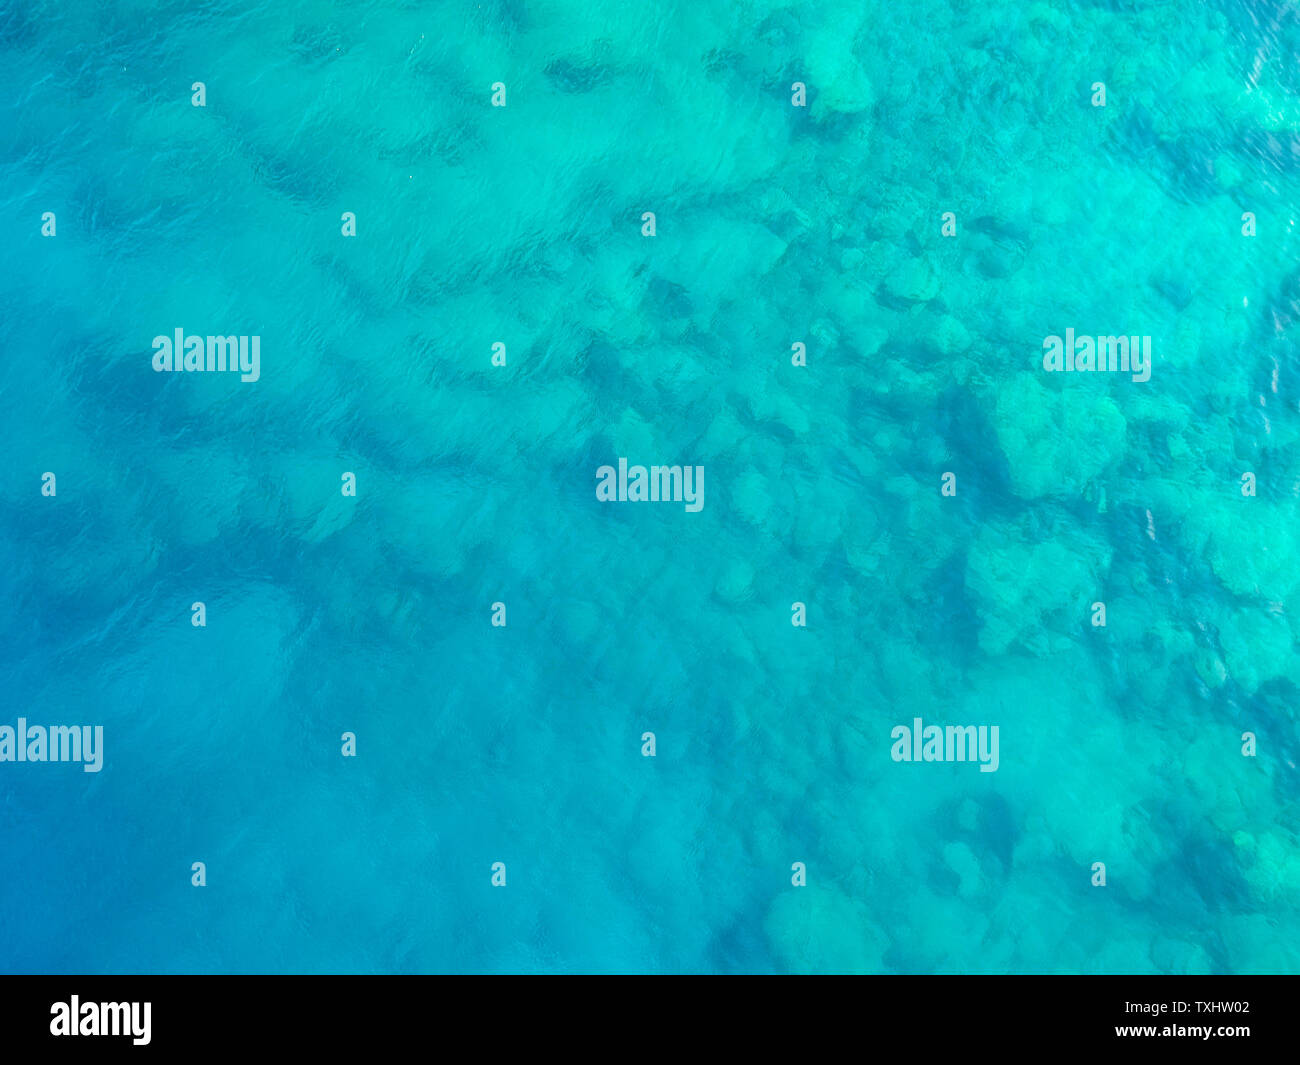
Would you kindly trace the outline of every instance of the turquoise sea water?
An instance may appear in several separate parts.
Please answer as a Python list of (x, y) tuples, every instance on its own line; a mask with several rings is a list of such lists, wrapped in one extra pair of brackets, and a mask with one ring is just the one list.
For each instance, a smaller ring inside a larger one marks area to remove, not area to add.
[[(1300, 658), (1300, 263), (1300, 17), (1291, 3), (629, 3), (0, 3), (0, 446), (1, 724), (102, 724), (105, 766), (0, 763), (0, 970), (48, 972), (1300, 972)], [(261, 336), (260, 378), (152, 372), (152, 338), (175, 331)], [(1063, 333), (1151, 335), (1152, 379), (1044, 372), (1042, 340)], [(890, 730), (914, 720), (1000, 727), (1000, 766), (894, 762)], [(619, 461), (705, 467), (704, 508), (597, 501), (595, 473)]]

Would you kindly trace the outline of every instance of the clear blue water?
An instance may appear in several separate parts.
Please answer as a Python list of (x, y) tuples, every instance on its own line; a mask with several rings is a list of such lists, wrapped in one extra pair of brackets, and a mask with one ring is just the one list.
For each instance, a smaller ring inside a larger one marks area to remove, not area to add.
[[(0, 970), (44, 972), (1300, 972), (1297, 588), (1300, 583), (1300, 101), (1300, 19), (1286, 3), (621, 3), (212, 3), (0, 2), (0, 445), (0, 648), (5, 722), (104, 726), (104, 768), (0, 762)], [(1152, 380), (1044, 373), (1042, 339), (1065, 332), (1152, 336)], [(261, 336), (261, 378), (153, 372), (151, 342), (175, 330)], [(704, 465), (705, 507), (598, 502), (594, 473), (618, 461)], [(999, 725), (1000, 767), (892, 761), (890, 729), (913, 721)]]

